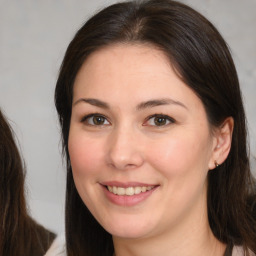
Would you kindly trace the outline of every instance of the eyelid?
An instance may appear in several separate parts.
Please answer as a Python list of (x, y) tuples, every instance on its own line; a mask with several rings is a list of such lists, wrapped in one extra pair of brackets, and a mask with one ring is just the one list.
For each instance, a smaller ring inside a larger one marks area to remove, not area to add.
[[(148, 125), (147, 123), (150, 119), (155, 118), (163, 118), (169, 121), (169, 123), (167, 124), (162, 125), (163, 128), (164, 127), (168, 126), (168, 125), (176, 122), (177, 121), (173, 118), (167, 115), (163, 114), (153, 114), (155, 115), (150, 115), (150, 116), (146, 118), (142, 125), (145, 126), (149, 126), (162, 127), (160, 126), (154, 125)], [(82, 117), (80, 122), (82, 122), (82, 123), (86, 122), (89, 118), (97, 116), (104, 118), (108, 123), (107, 125), (111, 125), (111, 123), (108, 118), (104, 115), (99, 113), (92, 113), (87, 115), (86, 115)], [(99, 125), (93, 124), (89, 124), (88, 122), (85, 124), (92, 126), (105, 126), (106, 124)]]
[[(150, 119), (158, 117), (161, 118), (163, 118), (169, 121), (170, 123), (171, 124), (176, 122), (177, 121), (173, 118), (167, 115), (163, 114), (156, 114), (152, 115), (146, 118), (145, 122), (144, 121), (143, 126), (146, 126), (146, 124), (144, 124), (150, 120)], [(166, 124), (161, 127), (165, 127), (169, 125), (170, 124)], [(148, 126), (153, 126), (160, 127), (162, 126), (150, 125)]]
[[(93, 113), (86, 115), (81, 118), (80, 122), (84, 123), (85, 122), (90, 118), (96, 116), (98, 116), (104, 118), (109, 124), (107, 125), (111, 124), (111, 123), (105, 115), (98, 113)], [(102, 126), (107, 124), (98, 125), (94, 125), (87, 123), (87, 125), (96, 126)]]

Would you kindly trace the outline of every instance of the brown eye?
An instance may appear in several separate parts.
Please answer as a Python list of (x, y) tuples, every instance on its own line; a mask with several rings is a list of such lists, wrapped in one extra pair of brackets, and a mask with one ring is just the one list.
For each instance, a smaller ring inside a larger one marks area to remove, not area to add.
[(94, 125), (103, 125), (106, 119), (104, 117), (100, 116), (93, 116), (92, 120)]
[(89, 125), (93, 126), (97, 126), (110, 125), (109, 121), (104, 116), (96, 114), (90, 114), (92, 115), (85, 116), (81, 121), (86, 124)]
[(163, 117), (155, 117), (154, 120), (154, 124), (157, 126), (161, 126), (166, 125), (167, 121), (167, 119)]
[(150, 116), (147, 120), (143, 125), (148, 126), (156, 126), (154, 127), (166, 126), (170, 124), (175, 123), (175, 120), (172, 118), (168, 116), (164, 115), (156, 114), (157, 115)]

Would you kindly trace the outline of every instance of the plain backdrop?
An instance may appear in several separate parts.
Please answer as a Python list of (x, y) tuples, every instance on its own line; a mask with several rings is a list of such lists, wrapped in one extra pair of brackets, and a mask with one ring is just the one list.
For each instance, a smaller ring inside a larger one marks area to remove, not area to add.
[[(27, 165), (27, 175), (26, 179), (27, 197), (31, 214), (41, 223), (56, 232), (64, 232), (65, 166), (61, 156), (60, 132), (56, 112), (54, 106), (54, 90), (60, 64), (67, 46), (77, 30), (93, 13), (105, 6), (117, 1), (95, 0), (0, 0), (0, 106), (8, 117), (16, 133), (22, 153)], [(213, 22), (220, 31), (230, 46), (238, 70), (248, 118), (252, 156), (256, 151), (256, 33), (256, 0), (189, 0), (183, 1), (198, 10)]]

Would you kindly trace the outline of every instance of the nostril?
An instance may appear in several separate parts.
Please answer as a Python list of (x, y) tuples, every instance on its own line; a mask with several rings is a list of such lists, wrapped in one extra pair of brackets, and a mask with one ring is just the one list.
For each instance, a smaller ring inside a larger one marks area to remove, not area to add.
[(128, 149), (124, 152), (120, 152), (122, 151), (116, 152), (109, 152), (107, 162), (108, 160), (108, 165), (113, 168), (121, 170), (134, 169), (138, 168), (139, 167), (143, 164), (144, 160), (141, 153), (139, 151), (133, 150), (133, 153), (131, 149), (129, 151)]

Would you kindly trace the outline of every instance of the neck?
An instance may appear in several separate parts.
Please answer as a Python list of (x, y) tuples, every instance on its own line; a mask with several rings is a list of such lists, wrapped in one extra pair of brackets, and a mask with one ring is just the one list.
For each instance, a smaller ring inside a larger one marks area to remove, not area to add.
[(184, 241), (179, 244), (171, 243), (167, 245), (164, 241), (160, 242), (146, 243), (148, 242), (141, 243), (141, 241), (134, 241), (123, 244), (115, 244), (115, 256), (145, 256), (143, 255), (152, 256), (158, 255), (165, 256), (195, 256), (193, 255), (202, 256), (208, 255), (211, 256), (223, 256), (225, 251), (226, 246), (213, 237), (210, 242), (209, 240), (204, 244), (191, 244), (190, 242)]
[(214, 237), (209, 225), (207, 211), (206, 202), (199, 212), (198, 208), (193, 212), (184, 217), (182, 221), (168, 230), (164, 232), (152, 235), (152, 234), (139, 238), (129, 238), (131, 239), (117, 237), (113, 237), (113, 241), (115, 250), (115, 256), (153, 256), (157, 255), (166, 256), (195, 256), (193, 255), (202, 256), (223, 256), (225, 251), (226, 245), (222, 243)]

